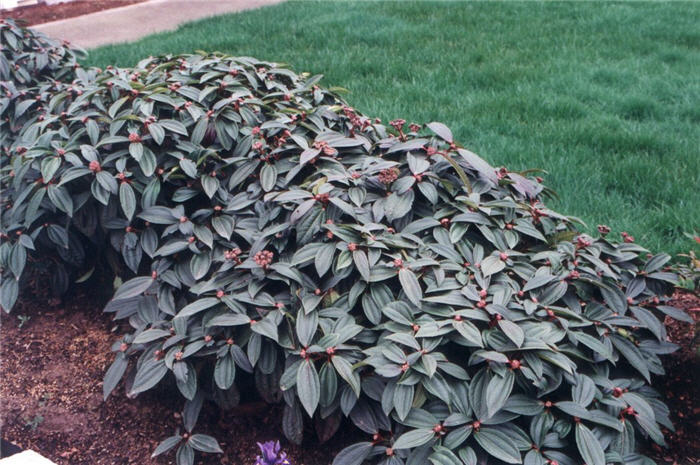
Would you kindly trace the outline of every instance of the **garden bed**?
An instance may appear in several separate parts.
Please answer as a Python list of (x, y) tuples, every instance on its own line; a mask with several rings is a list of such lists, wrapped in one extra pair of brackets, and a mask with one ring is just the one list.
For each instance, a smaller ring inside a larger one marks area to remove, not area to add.
[[(51, 302), (48, 296), (37, 294), (20, 302), (11, 316), (3, 316), (0, 376), (0, 427), (4, 438), (24, 447), (36, 450), (60, 464), (85, 464), (172, 463), (172, 455), (154, 461), (149, 457), (159, 439), (172, 433), (180, 421), (171, 413), (180, 409), (178, 396), (169, 397), (161, 392), (148, 392), (134, 400), (128, 399), (121, 391), (102, 402), (101, 380), (111, 360), (109, 347), (117, 337), (112, 331), (115, 325), (110, 316), (101, 313), (102, 301), (82, 291), (66, 299), (65, 303)], [(665, 359), (668, 377), (656, 379), (656, 385), (669, 405), (677, 432), (666, 435), (670, 449), (647, 451), (660, 464), (700, 464), (700, 431), (698, 424), (700, 409), (696, 400), (700, 391), (697, 375), (700, 371), (693, 325), (668, 319), (666, 323), (672, 340), (682, 346), (681, 350)], [(280, 423), (282, 415), (281, 409), (256, 402), (246, 402), (233, 411), (219, 415), (215, 408), (204, 411), (199, 424), (217, 434), (225, 453), (223, 457), (215, 455), (202, 456), (202, 463), (242, 464), (251, 462), (256, 452), (256, 443), (283, 437)], [(317, 446), (311, 433), (302, 448), (285, 444), (294, 465), (328, 465), (337, 451), (357, 438), (343, 437), (342, 433), (322, 448)], [(684, 293), (677, 296), (675, 305), (688, 311), (696, 320), (700, 319), (700, 298)], [(20, 317), (29, 319), (20, 327)]]
[(75, 1), (49, 5), (40, 4), (21, 7), (16, 8), (10, 11), (3, 10), (3, 16), (8, 13), (8, 15), (15, 19), (24, 21), (28, 25), (35, 25), (63, 19), (75, 17), (94, 12), (125, 6), (132, 4), (143, 2), (145, 0), (75, 0)]
[[(174, 463), (174, 456), (166, 455), (157, 460), (149, 458), (161, 438), (172, 434), (181, 421), (172, 413), (181, 409), (181, 401), (177, 395), (150, 391), (133, 400), (126, 397), (121, 387), (104, 403), (102, 399), (102, 378), (111, 361), (110, 345), (118, 337), (112, 331), (115, 325), (110, 316), (100, 312), (104, 302), (84, 292), (80, 292), (59, 303), (34, 292), (25, 292), (25, 296), (10, 316), (2, 315), (0, 379), (0, 429), (2, 437), (26, 449), (33, 449), (60, 465)], [(253, 401), (220, 415), (217, 408), (203, 409), (199, 431), (215, 433), (225, 452), (223, 456), (211, 454), (201, 456), (196, 463), (237, 464), (252, 463), (258, 450), (256, 443), (284, 437), (281, 428), (282, 409)], [(327, 465), (340, 449), (357, 439), (357, 435), (345, 438), (341, 434), (323, 447), (319, 447), (310, 430), (306, 443), (300, 447), (284, 444), (294, 465)], [(18, 316), (29, 319), (20, 327)]]
[[(664, 367), (668, 376), (661, 378), (656, 378), (654, 383), (671, 411), (671, 419), (676, 428), (675, 433), (665, 432), (668, 450), (664, 450), (655, 445), (655, 452), (648, 454), (653, 456), (658, 464), (673, 465), (688, 465), (700, 463), (700, 405), (698, 401), (700, 397), (700, 361), (698, 357), (698, 340), (694, 326), (667, 318), (665, 323), (671, 340), (680, 345), (680, 350), (664, 359)], [(700, 298), (690, 293), (680, 293), (677, 297), (673, 305), (688, 312), (697, 323), (700, 318)]]

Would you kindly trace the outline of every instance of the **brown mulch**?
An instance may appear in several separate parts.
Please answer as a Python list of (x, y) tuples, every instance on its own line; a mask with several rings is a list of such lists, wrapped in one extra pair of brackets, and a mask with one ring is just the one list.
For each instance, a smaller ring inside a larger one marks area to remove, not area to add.
[(53, 5), (31, 5), (8, 10), (3, 9), (0, 13), (0, 16), (25, 21), (25, 25), (30, 26), (58, 20), (80, 16), (86, 14), (113, 8), (120, 7), (144, 1), (145, 0), (76, 0), (69, 2), (61, 3)]
[[(65, 303), (53, 302), (41, 289), (47, 287), (38, 282), (30, 296), (17, 305), (10, 316), (3, 315), (0, 342), (0, 430), (4, 439), (37, 451), (61, 465), (85, 465), (174, 464), (173, 453), (155, 460), (149, 457), (160, 439), (172, 434), (181, 423), (175, 411), (181, 410), (180, 396), (163, 391), (147, 393), (128, 400), (121, 385), (106, 402), (102, 401), (101, 380), (111, 361), (110, 347), (120, 333), (110, 316), (100, 312), (105, 299), (83, 290), (66, 299)], [(202, 411), (200, 432), (209, 432), (220, 440), (225, 455), (197, 454), (197, 463), (240, 465), (253, 463), (257, 450), (256, 442), (280, 438), (294, 465), (327, 465), (341, 448), (361, 438), (345, 432), (353, 429), (342, 425), (339, 436), (320, 446), (312, 431), (307, 431), (305, 443), (299, 448), (284, 441), (280, 424), (282, 415), (279, 407), (249, 402), (221, 415), (212, 403)], [(700, 440), (697, 372), (700, 368), (694, 326), (669, 320), (667, 325), (670, 338), (683, 348), (664, 360), (668, 376), (656, 378), (655, 384), (670, 407), (676, 432), (667, 434), (668, 449), (652, 448), (645, 452), (661, 465), (688, 465), (700, 463)], [(685, 309), (696, 319), (700, 319), (700, 299), (690, 294), (678, 294), (675, 305)], [(29, 317), (21, 327), (19, 316)]]
[(654, 379), (654, 385), (671, 411), (671, 420), (676, 428), (676, 432), (664, 431), (668, 447), (666, 450), (652, 444), (653, 451), (646, 451), (660, 465), (689, 465), (700, 464), (700, 345), (700, 338), (696, 334), (696, 327), (700, 319), (700, 297), (685, 292), (677, 294), (673, 305), (688, 312), (695, 319), (696, 325), (676, 321), (667, 317), (665, 322), (670, 340), (680, 345), (680, 350), (663, 359), (666, 376)]

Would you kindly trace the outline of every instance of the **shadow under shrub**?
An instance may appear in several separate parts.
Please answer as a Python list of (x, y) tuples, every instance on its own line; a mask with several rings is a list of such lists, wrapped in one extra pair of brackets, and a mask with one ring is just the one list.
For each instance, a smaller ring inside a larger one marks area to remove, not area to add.
[(128, 392), (133, 396), (173, 379), (184, 399), (183, 430), (162, 442), (153, 455), (177, 448), (177, 464), (193, 464), (194, 451), (220, 452), (215, 438), (193, 433), (203, 401), (212, 399), (225, 409), (238, 403), (237, 371), (252, 372), (260, 395), (268, 402), (284, 402), (283, 430), (290, 441), (301, 443), (304, 423), (311, 415), (319, 439), (329, 439), (346, 416), (372, 439), (343, 449), (333, 464), (453, 464), (504, 463), (587, 465), (650, 463), (635, 451), (640, 436), (664, 444), (660, 426), (671, 428), (666, 407), (649, 384), (652, 375), (664, 373), (659, 355), (673, 351), (662, 322), (665, 315), (688, 320), (685, 314), (665, 304), (677, 276), (666, 271), (667, 255), (650, 255), (628, 237), (621, 243), (608, 240), (604, 226), (598, 239), (576, 233), (575, 220), (551, 211), (541, 201), (547, 189), (529, 174), (497, 169), (456, 143), (449, 129), (441, 123), (414, 126), (397, 119), (388, 127), (355, 111), (330, 91), (317, 86), (319, 76), (298, 75), (277, 64), (213, 54), (147, 58), (132, 69), (81, 70), (71, 83), (54, 83), (51, 91), (39, 92), (41, 105), (27, 105), (14, 93), (2, 107), (2, 117), (22, 116), (22, 128), (3, 139), (2, 181), (2, 307), (9, 311), (16, 298), (27, 254), (55, 257), (63, 287), (106, 261), (124, 281), (105, 309), (134, 328), (114, 344), (115, 358), (103, 381), (106, 398), (129, 370)]

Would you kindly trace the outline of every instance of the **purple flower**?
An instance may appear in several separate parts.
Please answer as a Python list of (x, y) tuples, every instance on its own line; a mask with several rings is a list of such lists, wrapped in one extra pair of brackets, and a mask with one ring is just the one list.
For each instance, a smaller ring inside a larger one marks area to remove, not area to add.
[(291, 465), (291, 463), (287, 460), (285, 452), (280, 452), (281, 447), (279, 441), (269, 441), (264, 443), (257, 443), (262, 453), (262, 457), (257, 455), (255, 465)]

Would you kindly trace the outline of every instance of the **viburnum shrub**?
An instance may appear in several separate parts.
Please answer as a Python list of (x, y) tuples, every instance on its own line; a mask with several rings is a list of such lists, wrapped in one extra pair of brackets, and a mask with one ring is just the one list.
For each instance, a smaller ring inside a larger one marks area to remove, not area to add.
[(667, 339), (662, 317), (690, 318), (666, 303), (676, 276), (666, 270), (667, 254), (651, 255), (626, 234), (621, 242), (608, 239), (609, 228), (601, 226), (597, 239), (576, 231), (575, 220), (548, 209), (541, 200), (547, 191), (537, 178), (493, 166), (458, 144), (444, 124), (408, 125), (402, 119), (384, 125), (357, 112), (331, 92), (317, 86), (318, 76), (299, 75), (271, 62), (213, 54), (147, 58), (132, 69), (88, 70), (69, 87), (54, 94), (48, 107), (32, 109), (2, 163), (2, 307), (9, 310), (28, 252), (62, 261), (66, 276), (77, 276), (105, 261), (125, 280), (105, 309), (134, 328), (114, 344), (115, 358), (103, 381), (106, 398), (128, 371), (126, 390), (133, 396), (162, 384), (175, 384), (184, 398), (183, 430), (161, 442), (154, 456), (175, 448), (178, 465), (193, 464), (195, 451), (221, 452), (215, 438), (192, 433), (205, 398), (226, 409), (239, 403), (237, 380), (251, 373), (260, 396), (268, 402), (284, 402), (283, 429), (290, 442), (301, 443), (305, 423), (312, 424), (322, 442), (334, 435), (345, 416), (369, 438), (338, 453), (334, 465), (384, 464), (389, 465), (509, 463), (577, 465), (640, 464), (651, 461), (638, 453), (640, 436), (663, 444), (662, 427), (671, 428), (667, 408), (650, 385), (651, 375), (664, 373), (659, 356), (676, 349)]
[(5, 150), (10, 144), (11, 137), (27, 122), (25, 116), (28, 109), (49, 104), (52, 93), (62, 85), (62, 81), (72, 81), (79, 70), (77, 59), (84, 56), (84, 50), (64, 42), (48, 38), (40, 32), (20, 27), (11, 19), (0, 19), (0, 36), (2, 40), (0, 54), (0, 150)]

